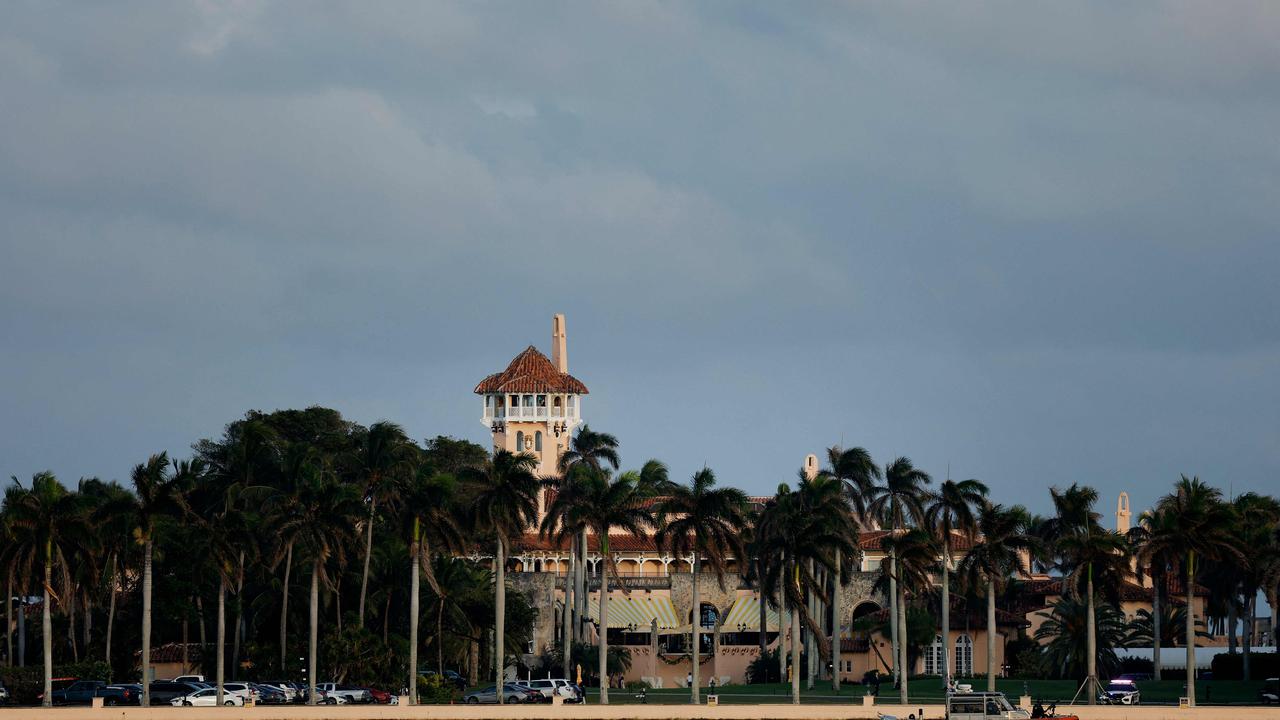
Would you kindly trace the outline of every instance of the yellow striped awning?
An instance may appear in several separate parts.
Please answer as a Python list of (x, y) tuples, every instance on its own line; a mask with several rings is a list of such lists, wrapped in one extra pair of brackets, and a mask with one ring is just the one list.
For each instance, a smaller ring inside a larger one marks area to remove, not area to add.
[[(670, 596), (641, 596), (635, 593), (628, 595), (610, 592), (609, 596), (608, 613), (609, 628), (616, 629), (634, 627), (636, 632), (648, 632), (655, 618), (660, 630), (669, 630), (680, 626)], [(589, 599), (587, 613), (588, 618), (598, 624), (599, 612), (599, 592), (592, 592)]]
[[(760, 631), (760, 599), (754, 595), (741, 597), (737, 599), (724, 620), (722, 627), (724, 632), (737, 632), (740, 626), (746, 631)], [(770, 607), (766, 611), (766, 620), (768, 628), (777, 630), (779, 622), (779, 616), (776, 610)]]

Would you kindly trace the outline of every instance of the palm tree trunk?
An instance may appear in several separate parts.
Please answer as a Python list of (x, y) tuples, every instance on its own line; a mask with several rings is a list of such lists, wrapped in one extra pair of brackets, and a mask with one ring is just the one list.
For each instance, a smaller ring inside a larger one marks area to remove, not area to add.
[(898, 650), (899, 655), (896, 662), (900, 667), (899, 677), (900, 697), (901, 704), (905, 705), (909, 702), (908, 681), (910, 670), (908, 666), (907, 627), (907, 613), (905, 593), (905, 584), (898, 582), (898, 633), (899, 637)]
[(586, 642), (587, 621), (586, 614), (589, 599), (587, 571), (587, 534), (585, 528), (580, 534), (578, 541), (579, 562), (578, 567), (578, 584), (575, 591), (577, 607), (578, 623), (578, 636), (581, 642)]
[(24, 582), (24, 587), (20, 588), (21, 597), (19, 603), (17, 625), (16, 623), (18, 637), (17, 644), (17, 654), (19, 667), (25, 667), (26, 634), (25, 619), (25, 600), (29, 591)]
[(150, 690), (149, 686), (152, 680), (151, 669), (151, 644), (152, 624), (153, 542), (149, 533), (144, 540), (142, 618), (141, 668), (142, 672), (142, 691), (141, 704), (145, 707), (150, 706)]
[(950, 561), (949, 552), (944, 543), (942, 570), (941, 624), (942, 628), (942, 675), (944, 688), (950, 688), (952, 673), (949, 650), (950, 646), (950, 614), (949, 567)]
[(289, 588), (293, 550), (293, 543), (289, 541), (286, 551), (286, 566), (284, 570), (282, 589), (282, 601), (279, 636), (280, 654), (280, 671), (282, 675), (288, 676), (287, 663), (287, 632)]
[(760, 558), (756, 558), (755, 562), (756, 568), (756, 578), (757, 594), (759, 601), (759, 631), (758, 635), (759, 657), (763, 659), (767, 653), (767, 602), (763, 590), (763, 566)]
[[(414, 545), (411, 555), (410, 588), (410, 615), (409, 622), (410, 626), (409, 649), (409, 704), (417, 704), (418, 649), (419, 600), (419, 562), (420, 546), (418, 541), (419, 529), (419, 519), (414, 518)], [(443, 679), (443, 671), (441, 667), (439, 678)]]
[(319, 607), (319, 576), (321, 569), (321, 563), (319, 559), (314, 559), (310, 593), (308, 667), (307, 675), (308, 681), (307, 705), (315, 705), (317, 700), (316, 690), (318, 621)]
[[(801, 628), (800, 615), (797, 609), (793, 609), (791, 615), (791, 630), (792, 634), (791, 643), (791, 680), (792, 704), (800, 705), (800, 692), (801, 688), (800, 675), (801, 643), (800, 632)], [(797, 577), (799, 569), (797, 566), (796, 571)]]
[(1257, 589), (1253, 588), (1246, 600), (1244, 607), (1245, 613), (1242, 637), (1242, 666), (1243, 680), (1247, 681), (1251, 680), (1251, 670), (1250, 666), (1253, 626), (1254, 604), (1256, 600)]
[(1152, 621), (1153, 643), (1153, 674), (1156, 681), (1161, 680), (1161, 656), (1162, 634), (1161, 596), (1164, 589), (1163, 577), (1155, 582), (1153, 589)]
[(216, 640), (216, 667), (215, 671), (216, 693), (216, 703), (218, 707), (222, 707), (224, 700), (225, 641), (226, 630), (225, 625), (226, 614), (225, 610), (226, 578), (220, 576), (218, 596)]
[(52, 706), (52, 666), (52, 638), (50, 596), (50, 587), (52, 579), (52, 555), (50, 543), (46, 542), (46, 549), (44, 567), (43, 598), (42, 609), (42, 634), (44, 677), (44, 693), (42, 702), (43, 706), (48, 707)]
[(692, 682), (690, 687), (691, 695), (691, 703), (695, 705), (699, 704), (700, 670), (700, 645), (701, 629), (699, 580), (700, 574), (700, 554), (695, 550), (691, 573), (692, 597), (691, 629), (692, 643), (691, 657), (692, 667)]
[(237, 617), (233, 631), (233, 640), (232, 667), (234, 671), (239, 668), (239, 657), (243, 627), (243, 615), (244, 611), (243, 592), (244, 568), (244, 550), (239, 553), (237, 565), (236, 598), (236, 611)]
[(198, 594), (196, 597), (197, 619), (201, 647), (202, 667), (207, 661), (207, 639), (205, 619), (203, 613), (203, 598)]
[(89, 651), (89, 647), (91, 643), (93, 610), (92, 601), (87, 589), (84, 592), (84, 611), (83, 634), (82, 640), (87, 656)]
[[(113, 555), (112, 562), (112, 575), (108, 616), (105, 642), (104, 659), (108, 666), (111, 666), (112, 658), (111, 654), (112, 650), (113, 629), (117, 603), (117, 590), (119, 582), (118, 556)], [(144, 682), (144, 690), (148, 689), (149, 683)], [(146, 705), (145, 698), (142, 705)]]
[(1227, 616), (1226, 631), (1228, 642), (1228, 653), (1232, 655), (1237, 654), (1238, 648), (1236, 628), (1238, 624), (1238, 606), (1236, 602), (1237, 597), (1228, 599), (1228, 611)]
[(369, 576), (372, 545), (373, 528), (376, 509), (376, 499), (371, 498), (370, 511), (366, 536), (366, 542), (358, 609), (358, 626), (363, 628), (368, 580)]
[(1086, 689), (1088, 704), (1093, 705), (1097, 704), (1097, 690), (1096, 660), (1097, 654), (1096, 633), (1095, 598), (1092, 569), (1092, 563), (1088, 568), (1086, 593), (1087, 591), (1087, 625), (1086, 629), (1087, 655), (1087, 668)]
[(842, 553), (838, 550), (836, 554), (835, 571), (831, 575), (831, 597), (830, 604), (832, 628), (831, 632), (832, 682), (832, 690), (838, 693), (840, 689), (841, 657), (841, 618), (839, 573), (842, 562)]
[[(814, 686), (814, 680), (817, 662), (816, 639), (812, 631), (807, 631), (805, 645), (806, 653), (806, 690), (812, 690)], [(806, 606), (810, 618), (817, 616), (817, 602), (812, 592), (806, 592)], [(812, 557), (808, 562), (808, 570), (810, 577), (815, 577), (815, 565)]]
[(889, 557), (890, 567), (890, 607), (891, 653), (893, 660), (893, 673), (895, 684), (899, 682), (902, 666), (900, 661), (899, 642), (899, 623), (897, 619), (899, 615), (898, 603), (899, 599), (897, 576), (896, 554), (892, 550)]
[(788, 681), (787, 669), (789, 651), (787, 633), (790, 627), (790, 623), (785, 593), (780, 588), (778, 594), (779, 616), (778, 646), (779, 652), (779, 681), (784, 683)]
[(600, 704), (607, 705), (609, 701), (608, 696), (608, 674), (607, 670), (608, 648), (608, 578), (609, 562), (607, 528), (601, 539), (601, 552), (603, 569), (600, 574), (599, 617), (600, 624), (599, 643), (599, 668)]
[(505, 632), (505, 551), (503, 538), (499, 537), (497, 544), (495, 584), (495, 649), (494, 660), (496, 699), (498, 704), (504, 704), (505, 674), (505, 650), (504, 646)]
[(12, 611), (14, 599), (13, 594), (13, 582), (12, 571), (7, 576), (6, 591), (6, 666), (13, 667), (13, 611)]
[(571, 543), (569, 565), (566, 569), (564, 580), (564, 591), (562, 626), (562, 649), (563, 671), (562, 677), (569, 680), (572, 664), (572, 658), (573, 626), (575, 621), (573, 609), (574, 601), (572, 589), (572, 578), (576, 564), (576, 557)]
[(189, 665), (189, 621), (187, 607), (184, 605), (182, 621), (182, 674), (187, 674), (190, 672)]
[(996, 667), (995, 658), (997, 626), (996, 621), (996, 609), (995, 586), (993, 581), (988, 578), (987, 587), (987, 672), (988, 677), (987, 688), (988, 692), (996, 692)]
[(1187, 695), (1190, 706), (1194, 707), (1196, 703), (1195, 674), (1195, 654), (1196, 644), (1194, 630), (1194, 615), (1195, 553), (1192, 551), (1188, 553), (1187, 570), (1185, 579), (1186, 621), (1185, 627), (1186, 639), (1186, 673)]
[(78, 650), (78, 646), (76, 640), (76, 625), (75, 621), (76, 615), (76, 593), (72, 592), (68, 597), (68, 639), (72, 652), (73, 658), (73, 662), (79, 663)]

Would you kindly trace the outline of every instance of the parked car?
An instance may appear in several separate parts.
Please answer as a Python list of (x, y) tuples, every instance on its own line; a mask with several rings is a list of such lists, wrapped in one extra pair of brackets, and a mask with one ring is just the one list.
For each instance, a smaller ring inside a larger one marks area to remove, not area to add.
[[(442, 677), (447, 682), (452, 683), (458, 690), (465, 690), (467, 686), (466, 680), (458, 673), (452, 670), (445, 670)], [(437, 675), (436, 671), (432, 670), (421, 671), (421, 674), (428, 677)]]
[(1261, 703), (1266, 705), (1275, 704), (1280, 704), (1280, 678), (1269, 678), (1264, 681), (1263, 687), (1258, 691), (1258, 698)]
[(150, 684), (150, 699), (152, 705), (163, 705), (170, 704), (173, 699), (189, 695), (199, 690), (208, 689), (202, 685), (185, 682), (163, 681), (155, 681)]
[(282, 689), (269, 685), (257, 683), (251, 683), (250, 686), (257, 694), (254, 702), (266, 705), (279, 705), (288, 704), (291, 700), (292, 692), (287, 693)]
[[(217, 688), (201, 688), (189, 694), (173, 698), (169, 703), (174, 706), (217, 707)], [(223, 706), (244, 706), (244, 700), (241, 695), (230, 694), (223, 692)]]
[(328, 704), (343, 704), (347, 703), (368, 704), (373, 702), (372, 696), (367, 689), (334, 683), (317, 683), (317, 689), (326, 693), (326, 701), (333, 701)]
[(8, 704), (10, 698), (10, 694), (6, 687), (4, 686), (2, 681), (0, 681), (0, 705)]
[(566, 702), (576, 702), (578, 698), (573, 685), (570, 681), (560, 678), (538, 679), (527, 681), (521, 684), (539, 691), (549, 702), (554, 696), (559, 695)]
[[(538, 702), (541, 697), (541, 693), (533, 689), (524, 687), (514, 683), (505, 683), (503, 693), (503, 703), (525, 703)], [(470, 704), (497, 704), (497, 693), (495, 685), (467, 693), (463, 697), (463, 702)]]
[(269, 680), (258, 683), (259, 687), (266, 687), (274, 689), (282, 693), (285, 697), (287, 702), (293, 702), (303, 696), (303, 692), (297, 684), (292, 682), (276, 680)]
[(103, 704), (108, 706), (140, 704), (141, 686), (123, 685), (110, 685), (103, 681), (79, 680), (63, 688), (52, 691), (52, 705), (89, 705), (95, 697), (103, 697)]
[(372, 701), (377, 704), (398, 704), (399, 701), (398, 696), (386, 691), (370, 687), (364, 689), (368, 691), (372, 697)]
[(1098, 701), (1103, 704), (1122, 705), (1140, 705), (1140, 693), (1135, 682), (1131, 680), (1113, 679), (1099, 695)]
[(173, 682), (187, 682), (208, 684), (204, 675), (192, 674), (190, 675), (182, 675), (173, 679)]
[(239, 696), (247, 703), (251, 701), (256, 703), (259, 698), (258, 693), (251, 683), (239, 681), (233, 682), (224, 682), (223, 685), (224, 694), (233, 694)]

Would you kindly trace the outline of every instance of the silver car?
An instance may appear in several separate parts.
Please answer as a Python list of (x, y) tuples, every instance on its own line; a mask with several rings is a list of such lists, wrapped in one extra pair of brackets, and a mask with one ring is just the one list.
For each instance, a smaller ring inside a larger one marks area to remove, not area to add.
[[(523, 689), (511, 683), (504, 684), (503, 703), (524, 703), (534, 701), (533, 695), (541, 693), (530, 689)], [(463, 696), (463, 702), (469, 704), (497, 704), (497, 698), (495, 686), (490, 686), (472, 691)]]

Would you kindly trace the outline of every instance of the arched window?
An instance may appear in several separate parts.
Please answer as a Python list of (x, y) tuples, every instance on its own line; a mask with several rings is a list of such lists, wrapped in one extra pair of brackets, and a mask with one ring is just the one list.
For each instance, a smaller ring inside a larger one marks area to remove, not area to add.
[(955, 648), (955, 675), (958, 677), (973, 677), (973, 642), (971, 637), (965, 633), (957, 637)]
[(543, 451), (543, 435), (541, 431), (537, 431), (535, 434), (535, 450), (539, 452)]
[(926, 651), (924, 659), (924, 675), (941, 675), (943, 667), (943, 647), (941, 635), (935, 635), (934, 641)]
[(516, 448), (515, 452), (518, 453), (524, 452), (524, 435), (522, 431), (517, 431), (516, 436)]

